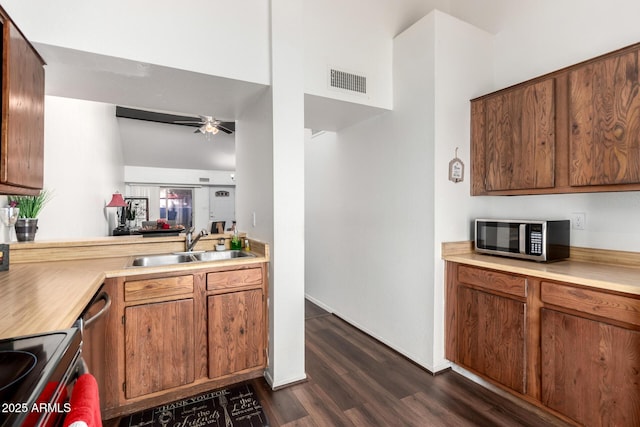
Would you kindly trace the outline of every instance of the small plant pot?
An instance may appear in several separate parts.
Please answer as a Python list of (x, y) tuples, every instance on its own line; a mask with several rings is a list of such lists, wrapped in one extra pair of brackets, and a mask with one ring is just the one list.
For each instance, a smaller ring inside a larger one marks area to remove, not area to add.
[(35, 239), (35, 235), (38, 228), (37, 223), (39, 219), (31, 218), (19, 218), (16, 222), (15, 227), (16, 237), (18, 241), (32, 241)]

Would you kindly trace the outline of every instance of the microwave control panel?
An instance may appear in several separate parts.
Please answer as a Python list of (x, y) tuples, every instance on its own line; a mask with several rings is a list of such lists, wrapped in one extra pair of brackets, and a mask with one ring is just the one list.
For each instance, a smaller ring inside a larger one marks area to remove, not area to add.
[(531, 224), (529, 228), (529, 254), (534, 255), (543, 255), (543, 238), (542, 225), (538, 224)]

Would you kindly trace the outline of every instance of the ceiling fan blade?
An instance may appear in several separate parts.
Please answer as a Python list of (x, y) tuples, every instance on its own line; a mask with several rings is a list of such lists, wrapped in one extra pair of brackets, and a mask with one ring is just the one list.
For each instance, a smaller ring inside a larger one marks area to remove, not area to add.
[(203, 122), (199, 121), (190, 121), (176, 120), (178, 121), (173, 121), (172, 124), (186, 124), (184, 125), (191, 124), (203, 124)]
[(227, 134), (232, 134), (233, 132), (221, 126), (216, 126), (219, 130)]
[(136, 109), (119, 106), (116, 106), (116, 117), (140, 120), (168, 124), (176, 124), (190, 126), (200, 126), (201, 123), (198, 117), (177, 115)]
[(215, 126), (222, 131), (228, 134), (232, 134), (235, 130), (235, 122), (221, 122)]

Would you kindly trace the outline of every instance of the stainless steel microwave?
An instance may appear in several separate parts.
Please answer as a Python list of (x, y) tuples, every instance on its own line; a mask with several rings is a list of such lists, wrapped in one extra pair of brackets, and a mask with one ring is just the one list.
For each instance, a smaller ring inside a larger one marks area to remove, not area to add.
[(475, 248), (476, 252), (540, 261), (550, 261), (569, 257), (570, 237), (570, 220), (513, 220), (475, 219)]

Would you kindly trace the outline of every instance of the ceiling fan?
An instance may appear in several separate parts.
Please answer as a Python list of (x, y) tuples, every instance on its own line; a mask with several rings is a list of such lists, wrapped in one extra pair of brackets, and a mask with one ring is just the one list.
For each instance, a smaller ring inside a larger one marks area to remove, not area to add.
[(214, 135), (221, 131), (230, 134), (234, 132), (225, 126), (221, 121), (216, 119), (211, 116), (204, 116), (200, 115), (200, 121), (176, 121), (175, 124), (193, 125), (197, 125), (200, 127), (193, 133), (197, 133), (199, 132), (208, 136), (208, 134)]
[(211, 116), (200, 116), (196, 117), (188, 116), (184, 116), (136, 109), (120, 106), (116, 106), (116, 117), (121, 117), (125, 118), (149, 121), (161, 123), (195, 127), (199, 128), (194, 133), (201, 133), (208, 137), (221, 131), (228, 134), (232, 134), (235, 130), (235, 122), (225, 122), (218, 120)]

